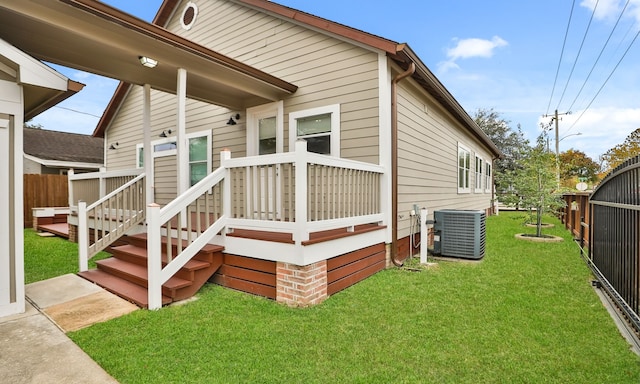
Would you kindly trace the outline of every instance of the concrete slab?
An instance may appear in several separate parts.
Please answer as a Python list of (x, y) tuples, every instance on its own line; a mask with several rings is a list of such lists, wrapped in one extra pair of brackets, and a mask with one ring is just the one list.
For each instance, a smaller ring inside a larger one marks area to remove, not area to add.
[(70, 301), (45, 308), (43, 312), (61, 328), (65, 332), (75, 331), (87, 327), (96, 323), (103, 322), (126, 314), (139, 309), (139, 307), (109, 292), (103, 291), (87, 295)]
[(87, 295), (103, 291), (102, 288), (74, 274), (66, 274), (58, 277), (30, 284), (25, 287), (26, 296), (40, 309), (63, 303), (68, 302)]
[(25, 314), (12, 319), (4, 318), (0, 324), (0, 372), (2, 372), (2, 382), (17, 384), (54, 383), (68, 384), (75, 383), (85, 383), (114, 384), (118, 382), (109, 375), (74, 343), (54, 324), (49, 319), (29, 305), (30, 309)]

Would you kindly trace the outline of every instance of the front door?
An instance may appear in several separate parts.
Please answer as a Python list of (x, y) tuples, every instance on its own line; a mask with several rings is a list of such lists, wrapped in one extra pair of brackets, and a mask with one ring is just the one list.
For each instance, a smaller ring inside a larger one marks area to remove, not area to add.
[[(247, 154), (251, 156), (261, 156), (279, 153), (283, 151), (283, 105), (281, 101), (253, 108), (247, 110), (248, 127)], [(281, 206), (280, 165), (258, 167), (255, 171), (248, 175), (247, 188), (247, 194), (250, 198), (247, 215), (251, 218), (266, 220), (281, 219)]]

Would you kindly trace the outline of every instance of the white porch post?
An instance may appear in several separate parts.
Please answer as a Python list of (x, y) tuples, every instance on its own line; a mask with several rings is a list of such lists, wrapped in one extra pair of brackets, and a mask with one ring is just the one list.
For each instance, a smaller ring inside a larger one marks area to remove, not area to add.
[(74, 198), (73, 183), (72, 179), (74, 175), (74, 170), (73, 168), (69, 170), (67, 175), (68, 179), (68, 204), (70, 209), (75, 206)]
[(99, 171), (100, 175), (99, 180), (99, 199), (102, 199), (105, 195), (106, 197), (106, 178), (105, 174), (106, 172), (106, 168), (104, 167), (100, 167)]
[(384, 167), (385, 171), (381, 176), (380, 181), (380, 197), (381, 211), (384, 216), (383, 224), (387, 225), (385, 240), (386, 243), (391, 243), (392, 237), (392, 195), (391, 172), (391, 77), (391, 73), (386, 54), (380, 53), (378, 61), (379, 98), (379, 164)]
[(295, 144), (295, 220), (296, 228), (294, 234), (295, 245), (300, 246), (303, 241), (309, 240), (309, 235), (307, 229), (307, 207), (308, 185), (307, 181), (308, 175), (307, 142), (303, 139), (298, 139)]
[[(179, 67), (177, 75), (177, 157), (178, 165), (177, 167), (178, 195), (183, 194), (189, 187), (189, 163), (188, 140), (186, 137), (186, 89), (187, 73), (185, 69)], [(182, 215), (181, 225), (185, 228), (187, 219), (186, 211)]]
[(427, 261), (428, 235), (427, 224), (426, 225), (428, 211), (425, 207), (420, 210), (420, 263), (426, 265)]
[(160, 283), (162, 270), (161, 253), (161, 242), (160, 211), (160, 205), (153, 203), (147, 205), (147, 218), (148, 222), (147, 235), (147, 245), (148, 293), (148, 310), (154, 310), (162, 308), (162, 283)]
[[(146, 177), (146, 192), (145, 190), (146, 203), (149, 204), (155, 201), (154, 194), (154, 182), (153, 155), (153, 149), (151, 146), (151, 117), (150, 104), (151, 96), (150, 92), (151, 88), (149, 84), (145, 84), (143, 87), (143, 129), (144, 135), (143, 142), (144, 166)], [(137, 159), (138, 154), (136, 152), (136, 163)]]
[(78, 201), (78, 225), (77, 229), (79, 257), (79, 271), (83, 272), (88, 270), (88, 257), (89, 235), (88, 225), (87, 210), (87, 204), (83, 201)]
[[(231, 217), (231, 179), (230, 175), (231, 171), (227, 168), (225, 166), (225, 162), (231, 158), (231, 154), (230, 150), (225, 148), (221, 151), (220, 156), (221, 167), (225, 167), (225, 171), (225, 175), (223, 183), (222, 199), (222, 212), (224, 216), (228, 218)], [(226, 226), (224, 231), (222, 231), (222, 235), (225, 236), (227, 232)]]

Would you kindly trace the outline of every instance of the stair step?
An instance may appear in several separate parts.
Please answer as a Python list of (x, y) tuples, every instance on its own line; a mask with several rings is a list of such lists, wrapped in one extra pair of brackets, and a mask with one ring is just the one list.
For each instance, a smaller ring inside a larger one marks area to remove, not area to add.
[[(138, 246), (128, 244), (116, 247), (113, 247), (114, 257), (123, 259), (120, 255), (129, 256), (126, 261), (145, 266), (147, 265), (147, 250)], [(193, 271), (208, 268), (211, 263), (193, 258), (186, 263), (182, 268), (189, 271)], [(164, 267), (167, 263), (167, 256), (164, 252), (162, 255), (162, 264)]]
[[(147, 233), (142, 233), (138, 234), (126, 236), (128, 240), (131, 245), (136, 245), (143, 248), (146, 248), (147, 240)], [(225, 247), (211, 244), (206, 244), (200, 251), (200, 253), (213, 253), (222, 251)], [(162, 240), (163, 249), (166, 247), (167, 237), (163, 235)], [(177, 238), (171, 238), (172, 243), (175, 248), (177, 245)], [(188, 242), (186, 240), (182, 240), (184, 249), (188, 246)]]
[[(148, 307), (148, 290), (141, 286), (131, 282), (97, 269), (78, 273), (78, 275), (125, 299), (130, 301), (141, 307), (146, 308)], [(170, 304), (173, 300), (169, 297), (164, 295), (162, 297), (162, 305)]]
[[(147, 281), (148, 275), (146, 267), (125, 261), (113, 257), (106, 259), (100, 260), (96, 262), (98, 268), (108, 273), (110, 273), (128, 280), (139, 285), (146, 287), (148, 283)], [(193, 282), (183, 279), (173, 276), (162, 285), (164, 289), (175, 290), (190, 286)]]

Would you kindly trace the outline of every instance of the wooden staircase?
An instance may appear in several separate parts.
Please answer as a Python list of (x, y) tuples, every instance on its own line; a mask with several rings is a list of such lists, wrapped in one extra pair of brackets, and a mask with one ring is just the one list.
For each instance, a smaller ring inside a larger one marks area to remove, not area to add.
[[(111, 248), (113, 257), (97, 261), (97, 269), (79, 273), (80, 276), (137, 305), (144, 308), (148, 308), (147, 253), (147, 242), (146, 233), (124, 237), (127, 244)], [(223, 262), (223, 246), (207, 245), (189, 261), (172, 277), (162, 286), (162, 304), (166, 305), (172, 302), (186, 299), (194, 295), (220, 267)], [(163, 251), (162, 258), (163, 268), (167, 263), (166, 256)], [(166, 249), (167, 239), (163, 238), (162, 250)], [(177, 245), (176, 239), (172, 239), (174, 252)]]

